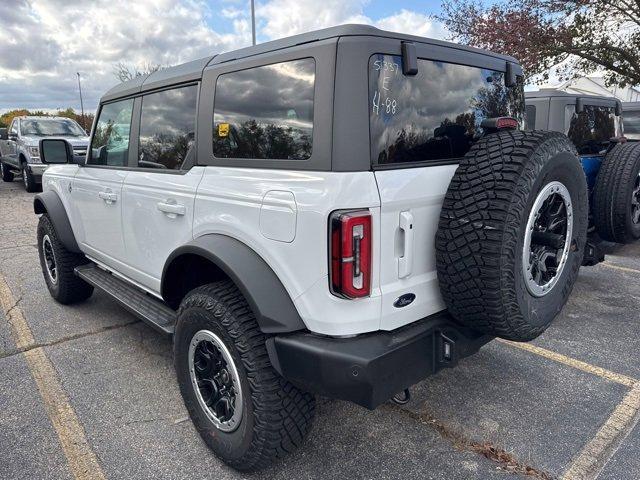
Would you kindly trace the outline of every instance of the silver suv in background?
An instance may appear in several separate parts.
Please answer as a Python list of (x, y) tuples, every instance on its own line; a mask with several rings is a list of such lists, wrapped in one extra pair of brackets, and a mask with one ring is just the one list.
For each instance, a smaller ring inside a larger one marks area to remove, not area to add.
[(89, 140), (87, 133), (76, 121), (63, 117), (43, 117), (23, 116), (14, 118), (8, 129), (0, 129), (0, 168), (3, 181), (9, 182), (14, 180), (14, 174), (21, 174), (27, 192), (33, 192), (40, 188), (42, 175), (46, 167), (39, 159), (39, 141), (44, 138), (62, 138), (68, 140), (72, 146), (75, 154), (85, 156)]

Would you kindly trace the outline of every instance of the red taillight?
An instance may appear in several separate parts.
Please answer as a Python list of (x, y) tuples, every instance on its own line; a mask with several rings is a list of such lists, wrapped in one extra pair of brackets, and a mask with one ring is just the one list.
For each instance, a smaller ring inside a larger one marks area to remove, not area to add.
[(496, 128), (499, 129), (517, 129), (519, 125), (517, 120), (515, 118), (509, 117), (499, 117), (496, 122)]
[(348, 298), (359, 298), (370, 295), (371, 271), (371, 214), (367, 209), (357, 211), (342, 211), (334, 212), (330, 217), (330, 282), (332, 294)]

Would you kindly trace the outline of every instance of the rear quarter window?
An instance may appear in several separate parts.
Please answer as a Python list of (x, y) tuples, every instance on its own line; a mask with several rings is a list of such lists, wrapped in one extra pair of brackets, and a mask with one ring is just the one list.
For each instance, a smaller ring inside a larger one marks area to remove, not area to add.
[(567, 105), (565, 108), (565, 133), (574, 144), (580, 154), (599, 154), (605, 152), (608, 146), (611, 138), (621, 135), (621, 126), (620, 117), (616, 116), (614, 107), (590, 105), (585, 105), (583, 112), (577, 113), (575, 105)]
[(624, 129), (625, 134), (640, 135), (640, 110), (632, 110), (630, 111), (624, 111), (623, 115)]
[(522, 84), (512, 88), (505, 87), (503, 72), (424, 59), (418, 59), (418, 74), (414, 76), (403, 76), (400, 56), (384, 55), (373, 55), (369, 62), (369, 98), (370, 142), (372, 162), (379, 165), (432, 161), (449, 161), (463, 157), (484, 132), (480, 125), (483, 119), (504, 116), (512, 116), (524, 123), (524, 95)]
[(219, 158), (233, 158), (303, 160), (310, 158), (312, 150), (315, 77), (315, 61), (312, 57), (298, 60), (257, 67), (221, 75), (217, 78), (214, 104), (213, 147), (214, 155)]

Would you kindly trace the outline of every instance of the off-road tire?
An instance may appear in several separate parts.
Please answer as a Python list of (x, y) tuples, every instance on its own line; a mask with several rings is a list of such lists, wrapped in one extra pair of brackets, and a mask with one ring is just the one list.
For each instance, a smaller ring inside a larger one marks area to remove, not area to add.
[(32, 174), (28, 170), (27, 163), (22, 161), (21, 166), (21, 170), (22, 182), (25, 188), (28, 193), (32, 193), (38, 191), (39, 187)]
[[(257, 470), (297, 448), (310, 430), (315, 412), (315, 400), (313, 396), (296, 388), (277, 373), (271, 364), (265, 345), (266, 337), (259, 328), (253, 313), (242, 294), (231, 281), (225, 280), (200, 287), (190, 292), (180, 304), (174, 342), (174, 357), (179, 385), (184, 401), (194, 425), (204, 441), (220, 459), (237, 470), (248, 471)], [(219, 430), (208, 417), (198, 401), (189, 372), (189, 346), (195, 334), (204, 329), (212, 332), (221, 339), (231, 354), (238, 373), (243, 394), (243, 411), (239, 426), (232, 433)]]
[(621, 243), (628, 243), (640, 238), (640, 223), (633, 224), (631, 199), (640, 171), (640, 142), (634, 142), (616, 145), (606, 156), (598, 173), (593, 193), (593, 219), (598, 234), (605, 240)]
[[(52, 297), (61, 304), (72, 304), (81, 302), (89, 298), (93, 292), (93, 287), (74, 274), (75, 267), (89, 263), (83, 254), (71, 252), (60, 242), (54, 227), (47, 214), (43, 214), (40, 218), (37, 230), (38, 249), (41, 267), (46, 285)], [(45, 235), (49, 238), (53, 251), (57, 268), (57, 279), (54, 283), (49, 276), (43, 250), (43, 242)]]
[[(460, 163), (449, 186), (442, 208), (436, 239), (436, 254), (439, 285), (447, 308), (457, 321), (478, 331), (516, 341), (528, 341), (540, 335), (562, 309), (573, 287), (583, 258), (588, 220), (588, 197), (586, 181), (575, 148), (565, 135), (555, 132), (529, 131), (505, 131), (487, 136), (476, 143)], [(573, 204), (573, 236), (566, 263), (554, 286), (542, 297), (533, 296), (528, 289), (523, 272), (524, 239), (529, 216), (539, 192), (553, 181), (559, 181), (567, 187)]]
[(2, 180), (5, 182), (12, 182), (14, 179), (14, 175), (13, 173), (6, 164), (0, 162), (0, 168), (2, 175)]

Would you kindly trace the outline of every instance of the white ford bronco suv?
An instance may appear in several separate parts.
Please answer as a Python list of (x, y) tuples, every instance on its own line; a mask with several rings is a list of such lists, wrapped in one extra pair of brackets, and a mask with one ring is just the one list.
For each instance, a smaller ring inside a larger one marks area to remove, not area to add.
[(52, 297), (64, 304), (82, 301), (100, 288), (136, 315), (173, 338), (176, 373), (185, 404), (202, 438), (223, 461), (240, 470), (255, 470), (299, 446), (312, 426), (315, 394), (351, 401), (372, 409), (426, 377), (470, 355), (495, 336), (526, 342), (542, 333), (565, 304), (582, 262), (586, 238), (588, 205), (586, 180), (573, 145), (562, 133), (521, 131), (525, 110), (521, 69), (515, 59), (450, 43), (350, 25), (318, 31), (226, 53), (153, 73), (115, 87), (101, 98), (86, 158), (78, 158), (65, 140), (42, 140), (40, 147), (43, 162), (49, 165), (33, 207), (40, 216), (37, 239), (43, 274)]

